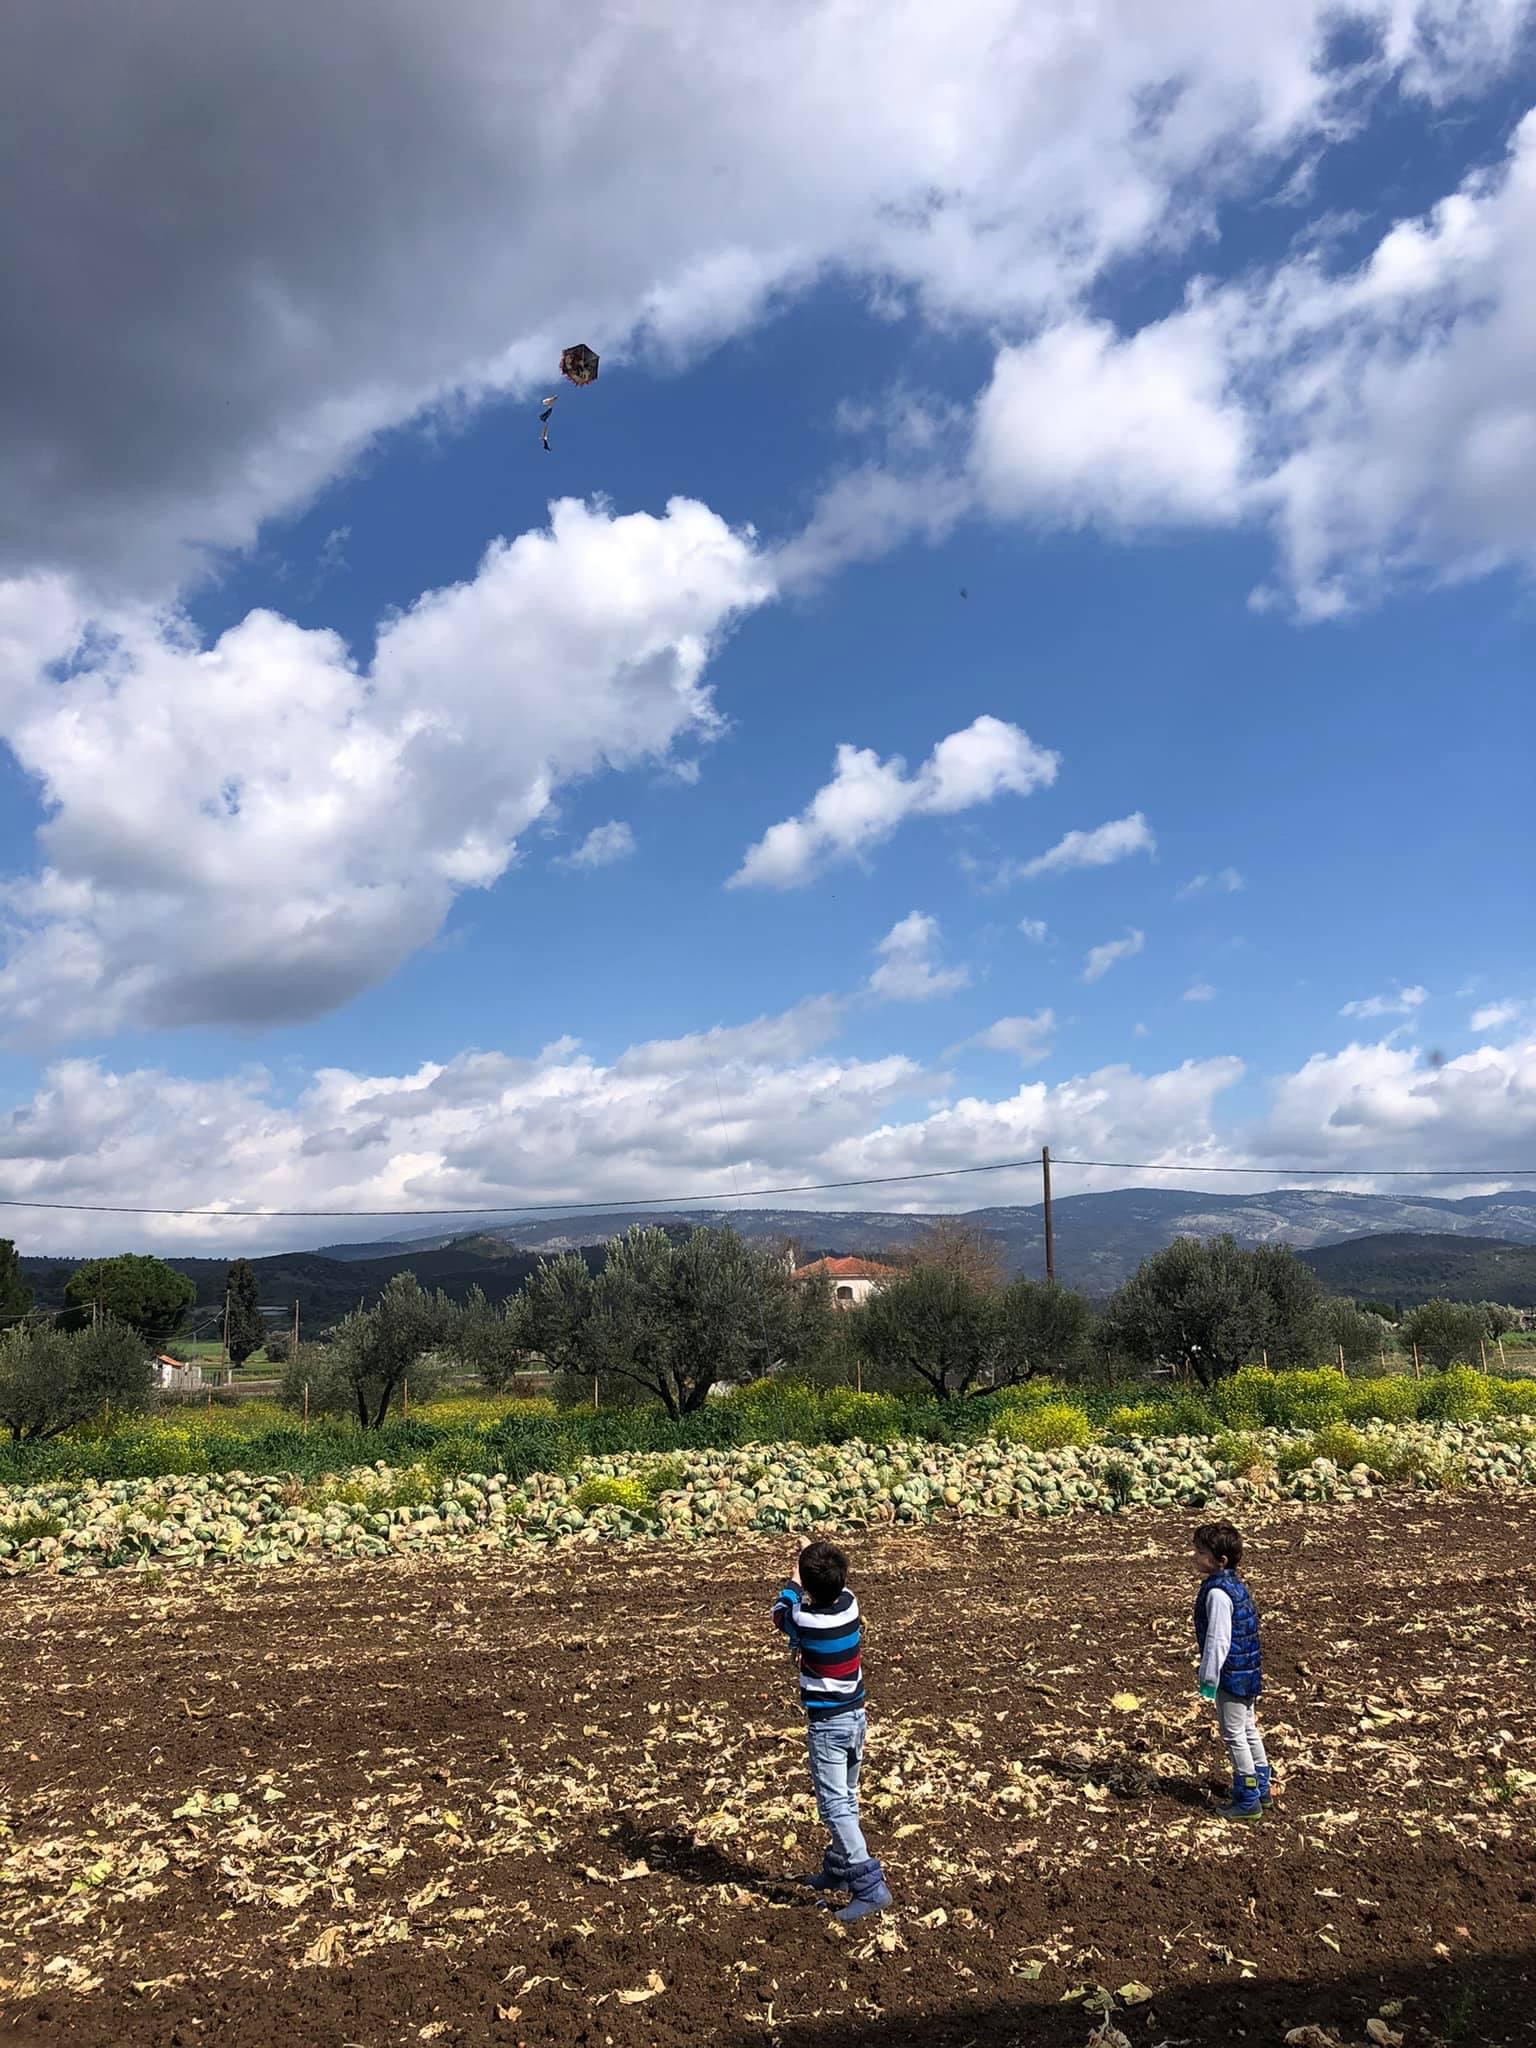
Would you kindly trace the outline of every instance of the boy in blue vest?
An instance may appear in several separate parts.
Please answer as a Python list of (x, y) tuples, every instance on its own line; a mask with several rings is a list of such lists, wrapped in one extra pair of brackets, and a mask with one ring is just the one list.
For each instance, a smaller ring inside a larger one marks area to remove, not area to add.
[(1195, 1633), (1200, 1650), (1199, 1691), (1202, 1699), (1215, 1705), (1220, 1732), (1231, 1760), (1233, 1776), (1230, 1802), (1217, 1810), (1220, 1818), (1248, 1821), (1260, 1818), (1271, 1802), (1271, 1773), (1254, 1708), (1263, 1686), (1259, 1624), (1254, 1602), (1239, 1572), (1244, 1548), (1241, 1535), (1229, 1522), (1204, 1524), (1194, 1532), (1194, 1562), (1202, 1577), (1194, 1608)]
[(840, 1922), (853, 1923), (892, 1904), (879, 1861), (871, 1857), (860, 1824), (857, 1792), (867, 1733), (861, 1653), (862, 1626), (858, 1602), (847, 1586), (847, 1561), (843, 1552), (824, 1540), (802, 1544), (790, 1580), (775, 1598), (772, 1621), (787, 1636), (799, 1670), (800, 1699), (807, 1721), (809, 1763), (818, 1811), (832, 1837), (819, 1872), (799, 1881), (815, 1892), (850, 1891), (852, 1900), (835, 1915)]

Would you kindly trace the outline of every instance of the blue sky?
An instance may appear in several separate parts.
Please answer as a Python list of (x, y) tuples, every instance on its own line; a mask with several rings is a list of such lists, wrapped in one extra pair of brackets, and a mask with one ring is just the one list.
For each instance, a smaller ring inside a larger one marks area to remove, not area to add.
[[(821, 110), (788, 82), (738, 178), (702, 113), (681, 152), (711, 184), (654, 193), (653, 253), (624, 214), (693, 80), (666, 52), (688, 10), (655, 8), (654, 76), (623, 65), (623, 19), (602, 14), (592, 105), (553, 119), (551, 147), (604, 158), (584, 212), (523, 156), (468, 177), (447, 126), (421, 124), (419, 221), (368, 187), (365, 136), (307, 131), (209, 29), (175, 58), (253, 127), (294, 121), (293, 158), (333, 151), (334, 220), (253, 153), (233, 243), (185, 273), (113, 275), (128, 369), (99, 356), (43, 290), (39, 326), (82, 404), (29, 412), (35, 498), (0, 508), (0, 844), (10, 921), (0, 987), (0, 1164), (13, 1199), (336, 1210), (635, 1196), (983, 1163), (1037, 1149), (1159, 1162), (1310, 1163), (1362, 1187), (1378, 1169), (1536, 1162), (1529, 779), (1535, 542), (1536, 70), (1524, 7), (1409, 21), (1384, 4), (1343, 45), (1301, 4), (1240, 50), (1188, 19), (1095, 54), (1079, 118), (1106, 169), (1081, 169), (1075, 128), (1020, 135), (1005, 90), (1050, 92), (1049, 39), (1026, 55), (1016, 9), (975, 0), (977, 22), (1010, 57), (935, 79), (928, 30), (902, 13), (887, 25), (888, 94), (857, 167), (819, 158)], [(735, 876), (766, 833), (842, 797), (840, 746), (885, 762), (881, 823)], [(17, 1211), (28, 1246), (229, 1242), (232, 1226), (169, 1218), (130, 1225)], [(536, 401), (555, 386), (550, 336), (603, 347), (599, 384), (563, 392), (541, 453)], [(88, 442), (83, 397), (118, 375), (154, 429)], [(745, 10), (713, 83), (722, 127), (763, 54)], [(1105, 829), (1119, 856), (1021, 873), (1072, 835)], [(967, 793), (923, 765), (965, 733), (984, 758)], [(105, 182), (76, 234), (110, 235), (139, 195)], [(1029, 1199), (1028, 1178), (1001, 1175), (910, 1199)], [(476, 88), (403, 72), (390, 86), (413, 119), (427, 102)], [(43, 277), (45, 223), (16, 216), (8, 242)], [(38, 41), (31, 89), (62, 90), (61, 57)], [(470, 57), (486, 25), (454, 8), (444, 35)], [(149, 183), (185, 179), (172, 128)], [(306, 1235), (277, 1224), (240, 1227), (253, 1249)], [(795, 30), (842, 44), (809, 0)], [(262, 311), (230, 342), (231, 295)]]

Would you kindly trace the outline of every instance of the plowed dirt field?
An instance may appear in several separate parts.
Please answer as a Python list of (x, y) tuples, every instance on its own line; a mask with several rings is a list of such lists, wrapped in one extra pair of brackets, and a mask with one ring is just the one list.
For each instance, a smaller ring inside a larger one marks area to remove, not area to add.
[(1264, 1714), (1280, 1799), (1262, 1824), (1223, 1827), (1205, 1806), (1223, 1768), (1210, 1713), (1194, 1697), (1187, 1516), (887, 1530), (850, 1546), (869, 1622), (866, 1826), (898, 1898), (893, 1911), (848, 1933), (785, 1881), (820, 1857), (789, 1663), (765, 1616), (785, 1561), (781, 1543), (594, 1549), (528, 1562), (349, 1565), (0, 1587), (0, 2044), (359, 2048), (414, 2044), (619, 2048), (712, 2041), (738, 2048), (1070, 2048), (1169, 2043), (1340, 2043), (1536, 2041), (1536, 1728), (1532, 1720), (1535, 1502), (1483, 1494), (1272, 1510), (1248, 1529), (1269, 1675)]

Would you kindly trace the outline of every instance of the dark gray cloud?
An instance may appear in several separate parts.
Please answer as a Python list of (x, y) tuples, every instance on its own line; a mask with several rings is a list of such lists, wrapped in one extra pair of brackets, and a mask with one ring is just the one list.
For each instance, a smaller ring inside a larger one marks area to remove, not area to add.
[[(10, 0), (0, 32), (0, 430), (0, 572), (52, 562), (146, 584), (184, 576), (204, 547), (246, 543), (262, 515), (304, 497), (369, 437), (438, 395), (547, 378), (552, 349), (575, 338), (685, 352), (750, 321), (771, 293), (835, 264), (893, 279), (913, 303), (989, 320), (1066, 304), (1116, 253), (1195, 228), (1175, 199), (1192, 175), (1241, 184), (1256, 161), (1315, 133), (1335, 90), (1313, 67), (1332, 6), (1292, 0), (1238, 22), (1226, 0), (1108, 0), (1027, 10), (1015, 0), (957, 0), (945, 9), (817, 0), (595, 0), (576, 25), (489, 0), (273, 0), (247, 7), (188, 0)], [(1483, 62), (1519, 8), (1490, 0), (1487, 34), (1439, 40), (1461, 70)], [(1369, 0), (1364, 12), (1393, 27), (1411, 79), (1422, 68), (1404, 0)], [(1177, 78), (1177, 119), (1149, 123), (1145, 109)]]

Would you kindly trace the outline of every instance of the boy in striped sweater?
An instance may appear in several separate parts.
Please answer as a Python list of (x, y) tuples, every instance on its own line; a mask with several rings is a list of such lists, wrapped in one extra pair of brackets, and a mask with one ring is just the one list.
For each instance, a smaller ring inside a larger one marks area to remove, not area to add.
[(832, 1838), (821, 1871), (800, 1881), (817, 1892), (850, 1890), (852, 1898), (835, 1916), (844, 1923), (855, 1922), (892, 1904), (879, 1861), (871, 1857), (861, 1829), (857, 1795), (866, 1737), (866, 1717), (861, 1655), (862, 1626), (858, 1602), (847, 1586), (847, 1560), (843, 1552), (825, 1541), (802, 1543), (792, 1577), (775, 1599), (771, 1618), (788, 1638), (799, 1669), (800, 1698), (807, 1720), (809, 1762), (818, 1811)]

